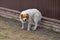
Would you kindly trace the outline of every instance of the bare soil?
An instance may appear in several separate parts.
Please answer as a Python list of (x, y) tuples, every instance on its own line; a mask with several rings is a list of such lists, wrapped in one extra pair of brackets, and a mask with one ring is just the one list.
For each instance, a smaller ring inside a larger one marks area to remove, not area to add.
[(60, 33), (59, 33), (45, 29), (46, 28), (39, 28), (35, 31), (31, 31), (33, 30), (30, 31), (25, 30), (27, 29), (22, 30), (20, 29), (21, 27), (21, 23), (18, 21), (11, 19), (5, 18), (0, 16), (0, 40), (60, 40)]

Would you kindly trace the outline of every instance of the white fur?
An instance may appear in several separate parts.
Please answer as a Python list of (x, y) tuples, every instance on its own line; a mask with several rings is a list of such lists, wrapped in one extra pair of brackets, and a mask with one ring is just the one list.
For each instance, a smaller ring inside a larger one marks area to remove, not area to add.
[[(36, 9), (29, 9), (22, 11), (21, 14), (27, 14), (25, 13), (29, 14), (28, 26), (27, 30), (29, 31), (31, 26), (31, 22), (34, 21), (35, 26), (34, 26), (33, 30), (36, 30), (38, 22), (39, 21), (41, 21), (42, 16), (40, 11)], [(20, 21), (22, 22), (22, 30), (24, 27), (24, 23), (25, 23), (20, 17)]]

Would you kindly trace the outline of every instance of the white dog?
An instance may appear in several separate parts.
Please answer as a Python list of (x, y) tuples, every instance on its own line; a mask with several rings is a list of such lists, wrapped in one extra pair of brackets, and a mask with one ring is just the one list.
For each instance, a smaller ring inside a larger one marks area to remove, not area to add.
[(39, 21), (41, 21), (42, 16), (40, 11), (36, 9), (28, 9), (23, 11), (22, 11), (20, 15), (19, 14), (19, 18), (22, 24), (22, 28), (20, 29), (24, 29), (24, 23), (28, 22), (28, 26), (27, 30), (29, 31), (31, 26), (31, 22), (33, 21), (35, 25), (33, 29), (34, 30), (36, 30), (38, 22)]

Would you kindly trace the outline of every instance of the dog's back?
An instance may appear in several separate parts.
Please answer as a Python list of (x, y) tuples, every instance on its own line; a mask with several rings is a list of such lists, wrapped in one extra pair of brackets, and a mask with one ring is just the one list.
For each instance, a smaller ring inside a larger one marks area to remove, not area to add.
[(22, 10), (22, 15), (24, 13), (28, 13), (30, 17), (31, 16), (32, 17), (34, 15), (42, 17), (41, 12), (39, 10), (35, 9), (28, 9), (23, 11)]

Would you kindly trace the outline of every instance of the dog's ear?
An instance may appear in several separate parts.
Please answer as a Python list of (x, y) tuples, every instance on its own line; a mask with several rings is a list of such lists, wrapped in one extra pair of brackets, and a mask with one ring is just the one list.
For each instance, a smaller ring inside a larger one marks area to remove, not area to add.
[(29, 19), (29, 15), (27, 13), (27, 19)]
[(22, 17), (20, 18), (23, 18), (23, 14), (19, 15)]
[(21, 17), (23, 17), (23, 14), (21, 14)]
[(21, 14), (20, 13), (19, 18), (23, 18), (23, 14)]

